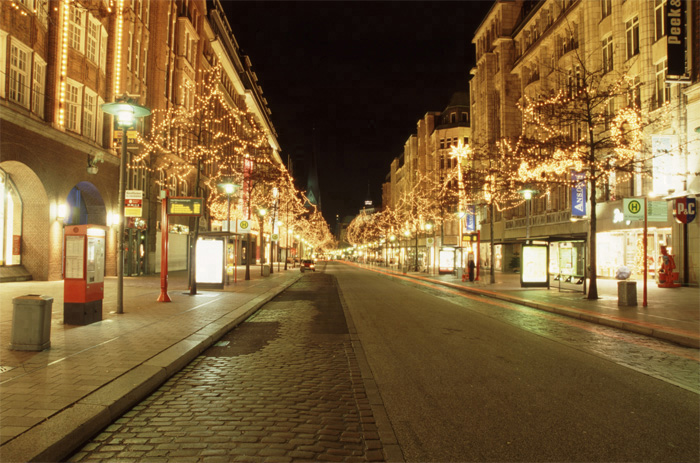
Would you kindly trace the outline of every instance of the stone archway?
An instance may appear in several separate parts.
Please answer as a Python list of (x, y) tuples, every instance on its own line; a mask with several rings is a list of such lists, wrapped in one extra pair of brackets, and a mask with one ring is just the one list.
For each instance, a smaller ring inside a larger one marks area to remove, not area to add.
[[(16, 273), (23, 268), (34, 280), (60, 279), (61, 268), (60, 261), (60, 224), (52, 226), (50, 202), (44, 186), (40, 179), (34, 171), (22, 162), (16, 161), (0, 161), (0, 166), (8, 175), (12, 181), (21, 200), (22, 213), (20, 243), (20, 265), (3, 267), (2, 273)], [(57, 244), (59, 249), (57, 262), (53, 250)], [(59, 236), (55, 237), (57, 230)]]
[(71, 190), (66, 198), (66, 203), (70, 208), (69, 214), (66, 218), (66, 224), (85, 224), (106, 225), (106, 209), (104, 201), (99, 191), (95, 185), (89, 182), (83, 181), (75, 185)]

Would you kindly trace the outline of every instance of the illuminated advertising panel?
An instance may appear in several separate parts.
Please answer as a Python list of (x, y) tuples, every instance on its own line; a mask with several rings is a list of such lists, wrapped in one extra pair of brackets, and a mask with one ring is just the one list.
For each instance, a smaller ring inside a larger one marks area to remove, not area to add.
[(548, 268), (548, 245), (523, 245), (522, 249), (521, 270), (521, 287), (549, 287)]
[(223, 239), (204, 239), (200, 238), (197, 242), (196, 257), (196, 279), (198, 284), (202, 284), (214, 288), (222, 289), (224, 285), (224, 265), (225, 251)]

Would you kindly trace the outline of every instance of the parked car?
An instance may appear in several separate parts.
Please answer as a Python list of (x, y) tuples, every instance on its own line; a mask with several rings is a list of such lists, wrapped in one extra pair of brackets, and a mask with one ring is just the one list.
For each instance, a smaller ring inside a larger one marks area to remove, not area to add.
[(306, 270), (310, 270), (315, 272), (315, 264), (313, 260), (309, 259), (304, 259), (306, 260), (302, 260), (300, 267), (301, 272), (303, 272)]

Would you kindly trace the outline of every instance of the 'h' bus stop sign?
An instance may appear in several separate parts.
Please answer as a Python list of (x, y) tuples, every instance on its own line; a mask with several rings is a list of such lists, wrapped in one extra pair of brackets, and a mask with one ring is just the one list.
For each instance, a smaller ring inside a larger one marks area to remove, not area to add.
[(676, 221), (683, 224), (687, 224), (692, 222), (695, 218), (697, 209), (696, 204), (696, 199), (689, 197), (684, 197), (682, 198), (676, 198), (674, 201), (673, 213)]

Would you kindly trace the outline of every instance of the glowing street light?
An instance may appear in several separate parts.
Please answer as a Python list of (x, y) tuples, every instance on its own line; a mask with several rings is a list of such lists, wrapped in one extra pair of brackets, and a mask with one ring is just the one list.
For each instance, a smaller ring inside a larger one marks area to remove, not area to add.
[(125, 219), (125, 197), (126, 175), (127, 139), (127, 129), (133, 126), (139, 118), (145, 117), (151, 114), (151, 110), (131, 101), (127, 95), (123, 95), (118, 101), (101, 105), (102, 112), (116, 116), (118, 127), (122, 129), (121, 153), (120, 162), (119, 187), (118, 203), (119, 201), (119, 229), (117, 239), (118, 254), (117, 271), (118, 275), (117, 298), (117, 314), (123, 314), (123, 308), (124, 245)]

